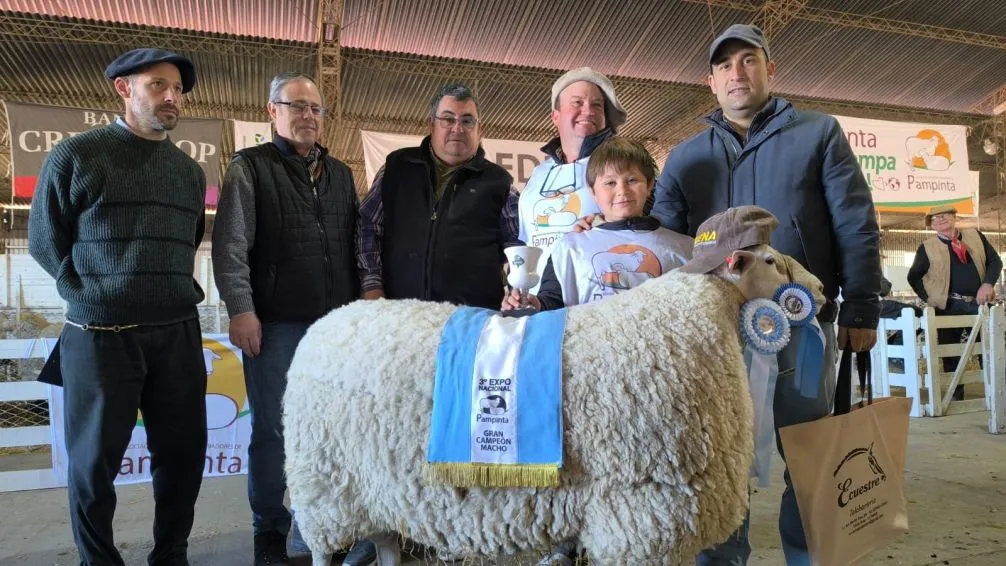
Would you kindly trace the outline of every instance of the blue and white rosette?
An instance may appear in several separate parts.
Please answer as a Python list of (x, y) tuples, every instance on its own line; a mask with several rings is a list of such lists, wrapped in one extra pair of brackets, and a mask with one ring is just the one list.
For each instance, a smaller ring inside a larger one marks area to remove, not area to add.
[(755, 299), (745, 303), (741, 309), (741, 335), (745, 345), (744, 360), (748, 370), (749, 386), (754, 412), (753, 426), (755, 451), (750, 477), (757, 477), (759, 487), (768, 487), (771, 481), (770, 470), (775, 437), (773, 403), (779, 368), (776, 354), (788, 344), (790, 337), (790, 322), (784, 310), (776, 303), (767, 299)]
[(796, 283), (789, 283), (781, 286), (775, 294), (774, 300), (781, 308), (792, 326), (803, 326), (813, 320), (817, 313), (817, 305), (810, 290), (804, 286)]
[(787, 315), (778, 304), (768, 299), (761, 298), (749, 300), (741, 306), (740, 325), (741, 336), (745, 344), (760, 354), (773, 355), (779, 352), (788, 344), (790, 336), (790, 326)]
[(802, 285), (794, 283), (782, 285), (777, 291), (774, 298), (784, 312), (793, 328), (793, 339), (796, 343), (796, 354), (794, 370), (794, 385), (804, 398), (816, 398), (819, 393), (824, 352), (824, 338), (822, 330), (815, 317), (818, 311), (817, 305), (810, 290)]

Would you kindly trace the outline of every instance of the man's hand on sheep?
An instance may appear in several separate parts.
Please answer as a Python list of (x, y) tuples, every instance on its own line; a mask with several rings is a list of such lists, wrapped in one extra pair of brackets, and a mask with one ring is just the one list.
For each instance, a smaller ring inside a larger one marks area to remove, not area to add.
[(505, 297), (501, 305), (501, 311), (507, 311), (515, 309), (531, 307), (539, 311), (541, 310), (541, 303), (537, 296), (532, 294), (528, 294), (524, 295), (524, 301), (521, 300), (522, 296), (518, 289), (512, 289), (510, 294)]
[(839, 327), (837, 342), (838, 348), (843, 350), (849, 348), (853, 351), (858, 352), (865, 352), (871, 350), (876, 343), (877, 339), (877, 331), (874, 329), (853, 328)]
[(254, 357), (258, 355), (260, 351), (262, 331), (261, 330), (261, 324), (256, 314), (252, 311), (239, 314), (231, 318), (229, 332), (229, 337), (232, 344), (240, 348), (244, 355)]

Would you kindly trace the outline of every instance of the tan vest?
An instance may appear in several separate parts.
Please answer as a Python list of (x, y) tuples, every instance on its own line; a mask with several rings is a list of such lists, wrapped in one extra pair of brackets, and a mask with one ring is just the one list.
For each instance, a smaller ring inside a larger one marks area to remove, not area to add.
[[(929, 270), (923, 275), (922, 282), (923, 286), (928, 296), (928, 305), (945, 310), (949, 293), (949, 288), (952, 251), (947, 248), (947, 244), (936, 235), (926, 240), (923, 245), (929, 261)], [(986, 269), (986, 258), (984, 245), (976, 229), (960, 229), (961, 239), (977, 269), (980, 279), (984, 280)]]

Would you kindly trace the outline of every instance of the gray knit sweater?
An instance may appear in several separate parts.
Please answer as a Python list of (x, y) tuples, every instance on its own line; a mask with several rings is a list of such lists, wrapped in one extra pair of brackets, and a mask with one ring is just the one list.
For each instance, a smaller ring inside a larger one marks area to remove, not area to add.
[(142, 139), (121, 125), (114, 124), (78, 135), (57, 144), (43, 164), (33, 199), (28, 228), (30, 253), (55, 280), (59, 293), (68, 303), (67, 319), (80, 324), (166, 324), (196, 317), (196, 305), (204, 299), (203, 291), (193, 277), (195, 252), (204, 232), (205, 175), (196, 162), (169, 140), (153, 141)]

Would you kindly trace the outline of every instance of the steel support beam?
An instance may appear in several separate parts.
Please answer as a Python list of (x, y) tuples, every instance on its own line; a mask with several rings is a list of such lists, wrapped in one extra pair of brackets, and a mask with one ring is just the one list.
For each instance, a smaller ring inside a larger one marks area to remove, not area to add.
[[(806, 6), (791, 15), (797, 19), (843, 27), (891, 33), (1003, 50), (1006, 49), (1006, 36), (986, 34), (913, 22), (901, 21), (864, 14), (853, 13)], [(762, 10), (763, 5), (741, 0), (681, 0), (687, 2), (709, 5), (736, 10), (756, 12)]]
[[(442, 77), (446, 79), (478, 78), (484, 90), (487, 82), (513, 86), (517, 85), (540, 89), (545, 93), (549, 92), (551, 85), (562, 72), (545, 69), (463, 60), (456, 60), (343, 48), (342, 52), (343, 66), (394, 74)], [(830, 100), (782, 94), (789, 100), (803, 108), (838, 114), (881, 119), (971, 125), (987, 120), (988, 116), (847, 101)], [(675, 83), (645, 79), (610, 77), (620, 97), (629, 98), (629, 92), (633, 97), (690, 98), (709, 97), (709, 91), (706, 85)], [(672, 141), (662, 134), (659, 139)]]
[(790, 22), (799, 16), (800, 11), (804, 9), (807, 2), (806, 0), (766, 0), (762, 6), (759, 24), (764, 34), (770, 41), (775, 39), (780, 31)]
[(1006, 113), (1006, 83), (999, 88), (970, 109), (977, 113), (996, 115)]
[(341, 33), (345, 4), (345, 0), (318, 0), (318, 41), (315, 76), (328, 109), (326, 121), (326, 133), (324, 145), (332, 148), (341, 132), (342, 108), (342, 58)]
[[(405, 54), (344, 48), (342, 54), (344, 65), (402, 75), (433, 76), (449, 79), (477, 79), (483, 89), (492, 83), (542, 89), (547, 95), (553, 83), (565, 71), (467, 60), (438, 58)], [(689, 94), (701, 87), (654, 80), (614, 76), (610, 78), (620, 97), (624, 96), (621, 92), (630, 90), (636, 95), (646, 96), (653, 95)]]
[[(0, 90), (0, 100), (38, 104), (96, 109), (123, 112), (122, 99), (109, 90), (108, 95), (94, 95), (59, 92)], [(265, 108), (256, 105), (241, 106), (190, 101), (184, 101), (181, 106), (183, 116), (214, 118), (231, 118), (247, 120), (262, 120), (266, 118)]]
[(262, 57), (288, 60), (309, 58), (315, 55), (315, 47), (308, 44), (260, 38), (219, 34), (116, 23), (107, 23), (24, 13), (0, 11), (0, 36), (17, 37), (25, 43), (47, 43), (60, 42), (114, 45), (126, 47), (157, 47), (190, 52), (202, 52), (252, 58)]
[(998, 146), (995, 154), (996, 162), (996, 169), (995, 173), (996, 181), (996, 195), (998, 196), (1006, 194), (1006, 113), (1002, 113), (993, 118), (993, 133), (994, 139)]

